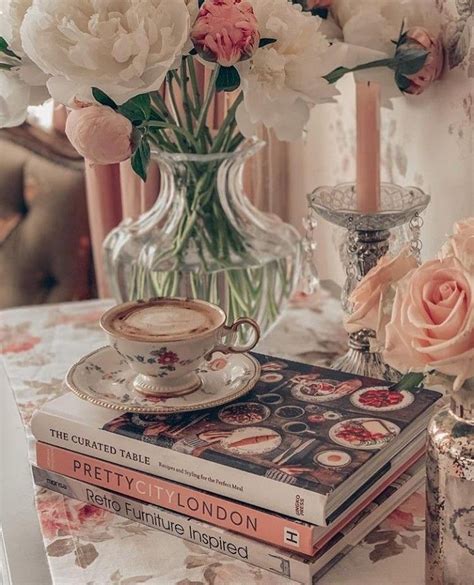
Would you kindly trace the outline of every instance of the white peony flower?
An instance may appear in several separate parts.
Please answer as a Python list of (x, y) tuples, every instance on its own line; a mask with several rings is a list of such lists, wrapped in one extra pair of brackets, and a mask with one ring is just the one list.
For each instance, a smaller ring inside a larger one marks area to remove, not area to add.
[(178, 64), (189, 35), (190, 16), (185, 0), (66, 0), (35, 0), (21, 25), (21, 36), (23, 47), (28, 55), (43, 71), (51, 76), (48, 85), (52, 97), (65, 104), (70, 104), (75, 97), (86, 101), (91, 99), (91, 86), (100, 88), (119, 104), (139, 94), (158, 90), (170, 68)]
[[(432, 0), (333, 0), (331, 7), (332, 15), (343, 31), (344, 42), (348, 45), (344, 65), (348, 67), (354, 67), (366, 62), (393, 57), (395, 50), (394, 41), (398, 40), (403, 22), (406, 29), (419, 26), (426, 28), (435, 36), (440, 32), (440, 19), (438, 11), (434, 9)], [(376, 82), (381, 85), (384, 105), (391, 107), (389, 100), (403, 95), (396, 85), (393, 72), (386, 68), (376, 68), (355, 73), (356, 79)]]
[(46, 87), (47, 76), (26, 56), (21, 45), (20, 28), (27, 11), (32, 4), (32, 0), (0, 0), (0, 36), (6, 40), (10, 49), (18, 56), (19, 60), (0, 54), (0, 62), (10, 64), (13, 68), (8, 71), (4, 70), (0, 71), (0, 127), (12, 127), (23, 123), (26, 117), (27, 107), (31, 105), (37, 105), (43, 102), (49, 97)]
[(250, 60), (237, 64), (242, 79), (243, 101), (237, 109), (236, 118), (240, 131), (246, 136), (254, 136), (260, 124), (273, 129), (280, 140), (294, 140), (301, 137), (313, 106), (317, 103), (328, 101), (339, 92), (324, 80), (323, 76), (341, 64), (339, 58), (339, 44), (331, 45), (321, 31), (321, 19), (301, 11), (301, 7), (285, 0), (250, 0), (257, 19), (261, 38), (276, 39), (274, 43), (258, 49)]
[(440, 32), (440, 20), (438, 12), (434, 10), (432, 0), (363, 0), (333, 0), (331, 11), (336, 21), (343, 30), (344, 40), (348, 43), (374, 50), (392, 56), (394, 51), (393, 41), (398, 39), (403, 22), (406, 29), (418, 26), (426, 28), (435, 36)]
[(20, 80), (16, 74), (4, 70), (0, 70), (0, 128), (17, 126), (23, 123), (26, 118), (27, 108), (30, 104), (30, 96), (29, 87)]

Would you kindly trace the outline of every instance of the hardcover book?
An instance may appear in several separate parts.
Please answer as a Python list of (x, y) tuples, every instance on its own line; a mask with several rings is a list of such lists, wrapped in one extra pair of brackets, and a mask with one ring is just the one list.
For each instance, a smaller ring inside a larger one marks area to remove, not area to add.
[(170, 415), (117, 414), (108, 409), (92, 405), (69, 393), (51, 402), (33, 416), (32, 430), (37, 440), (145, 472), (315, 524), (323, 526), (339, 515), (350, 495), (359, 489), (424, 429), (441, 394), (425, 389), (418, 391), (391, 391), (386, 382), (256, 354), (262, 366), (262, 375), (256, 386), (243, 400), (208, 411)]
[(385, 518), (422, 484), (424, 477), (424, 461), (419, 461), (371, 502), (348, 524), (336, 532), (325, 546), (312, 557), (289, 552), (276, 547), (259, 542), (178, 513), (169, 511), (154, 505), (148, 505), (129, 497), (124, 497), (113, 492), (49, 471), (33, 467), (33, 473), (36, 484), (62, 494), (94, 505), (111, 512), (172, 535), (220, 552), (230, 557), (249, 563), (308, 585), (315, 583), (332, 566), (350, 551)]
[(37, 443), (36, 450), (38, 467), (95, 485), (149, 503), (190, 516), (271, 544), (310, 555), (315, 554), (327, 541), (423, 455), (425, 450), (425, 432), (419, 438), (406, 448), (379, 474), (362, 490), (353, 494), (347, 502), (347, 507), (337, 520), (328, 527), (320, 527), (214, 495), (173, 482), (84, 455), (42, 443)]

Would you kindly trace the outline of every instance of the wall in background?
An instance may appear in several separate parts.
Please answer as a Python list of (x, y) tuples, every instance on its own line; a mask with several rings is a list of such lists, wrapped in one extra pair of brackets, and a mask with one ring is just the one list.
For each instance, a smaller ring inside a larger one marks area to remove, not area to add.
[[(474, 214), (473, 134), (474, 102), (474, 50), (471, 36), (474, 18), (472, 14), (471, 0), (435, 0), (436, 7), (442, 15), (445, 43), (448, 48), (448, 65), (444, 77), (422, 96), (401, 98), (393, 101), (393, 110), (383, 109), (383, 164), (382, 179), (405, 186), (414, 185), (420, 187), (432, 196), (432, 203), (426, 215), (423, 236), (425, 258), (434, 256), (456, 220)], [(306, 211), (305, 194), (320, 185), (344, 182), (355, 178), (355, 96), (353, 80), (347, 79), (340, 84), (342, 94), (337, 104), (327, 104), (315, 108), (304, 145), (294, 145), (290, 151), (290, 195), (289, 217), (294, 224), (299, 226)], [(321, 277), (334, 279), (341, 282), (343, 276), (339, 261), (335, 261), (337, 243), (339, 239), (333, 227), (321, 221), (318, 231), (317, 261)]]

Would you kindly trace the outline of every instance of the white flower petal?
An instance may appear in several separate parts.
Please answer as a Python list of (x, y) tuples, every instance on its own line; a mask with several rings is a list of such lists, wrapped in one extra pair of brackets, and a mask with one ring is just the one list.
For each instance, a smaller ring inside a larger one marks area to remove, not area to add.
[(75, 97), (84, 98), (92, 87), (99, 87), (119, 104), (141, 93), (158, 90), (170, 68), (177, 66), (188, 41), (190, 25), (190, 13), (184, 0), (77, 0), (35, 0), (21, 26), (21, 37), (24, 50), (36, 65), (54, 78), (48, 84), (54, 97), (67, 104)]
[(0, 128), (5, 127), (13, 127), (22, 124), (26, 118), (27, 108), (30, 104), (30, 87), (24, 83), (13, 73), (5, 71), (0, 71)]
[(324, 80), (323, 76), (342, 63), (338, 61), (340, 54), (339, 42), (332, 47), (320, 29), (322, 20), (307, 13), (303, 13), (300, 6), (292, 4), (284, 0), (250, 0), (259, 25), (259, 30), (262, 38), (273, 38), (277, 41), (257, 50), (250, 61), (237, 64), (241, 76), (244, 100), (238, 110), (237, 121), (240, 130), (247, 136), (254, 133), (259, 124), (273, 129), (278, 137), (283, 140), (294, 140), (301, 137), (313, 106), (332, 99), (339, 92)]

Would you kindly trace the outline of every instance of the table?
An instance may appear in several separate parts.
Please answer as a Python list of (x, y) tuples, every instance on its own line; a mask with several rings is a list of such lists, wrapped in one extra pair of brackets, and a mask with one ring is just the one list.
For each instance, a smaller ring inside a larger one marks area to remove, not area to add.
[[(288, 580), (206, 549), (45, 490), (33, 490), (26, 455), (27, 448), (32, 455), (33, 440), (29, 430), (31, 416), (41, 405), (64, 392), (61, 383), (69, 365), (94, 348), (104, 344), (104, 337), (97, 325), (99, 316), (112, 303), (105, 301), (84, 302), (13, 309), (0, 313), (0, 351), (4, 368), (1, 391), (3, 402), (10, 402), (10, 409), (2, 408), (1, 421), (4, 462), (2, 466), (3, 511), (1, 519), (9, 568), (13, 585), (133, 585), (141, 583), (154, 585), (290, 585)], [(421, 491), (414, 494), (346, 557), (320, 580), (320, 585), (381, 585), (422, 585), (424, 565), (424, 496)], [(281, 357), (326, 365), (345, 350), (346, 337), (341, 325), (340, 305), (335, 295), (324, 290), (315, 297), (298, 297), (275, 328), (257, 349)], [(15, 418), (13, 396), (22, 418), (23, 430)], [(41, 535), (33, 506), (33, 492), (40, 521)]]

